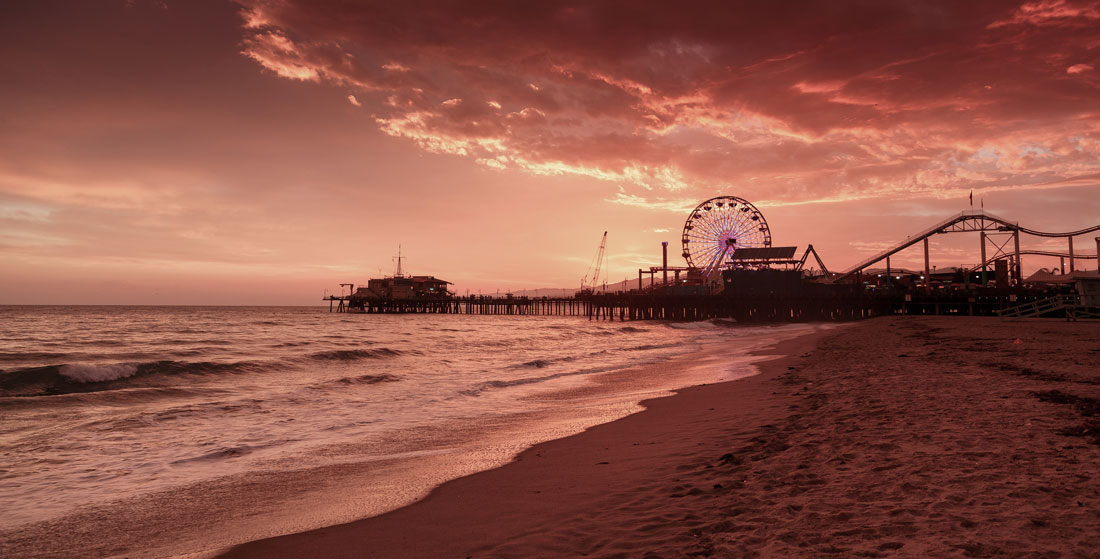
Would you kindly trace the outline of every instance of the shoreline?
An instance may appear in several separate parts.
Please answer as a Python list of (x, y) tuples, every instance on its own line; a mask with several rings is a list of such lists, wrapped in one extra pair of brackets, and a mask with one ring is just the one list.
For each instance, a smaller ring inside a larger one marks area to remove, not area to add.
[[(610, 422), (599, 424), (573, 435), (535, 444), (504, 465), (445, 482), (423, 499), (390, 512), (344, 524), (249, 542), (231, 548), (216, 557), (297, 557), (311, 555), (330, 557), (397, 557), (480, 556), (478, 552), (495, 541), (505, 540), (518, 533), (537, 533), (545, 523), (548, 503), (557, 516), (577, 514), (610, 490), (625, 496), (657, 461), (668, 466), (703, 443), (682, 436), (685, 423), (695, 434), (709, 424), (712, 437), (721, 438), (729, 421), (746, 421), (763, 426), (783, 413), (778, 403), (766, 401), (771, 382), (799, 355), (811, 351), (820, 339), (836, 330), (831, 328), (807, 333), (749, 353), (756, 374), (727, 381), (686, 387), (667, 395), (640, 401), (643, 410)], [(692, 367), (720, 352), (721, 342), (691, 355)], [(658, 442), (662, 437), (677, 438), (678, 445)], [(737, 401), (740, 405), (719, 410), (723, 402)], [(674, 433), (662, 428), (662, 424), (672, 425)]]
[(444, 483), (422, 501), (379, 516), (302, 533), (249, 542), (225, 551), (219, 557), (547, 557), (820, 556), (1091, 557), (1100, 546), (1100, 476), (1094, 471), (1100, 457), (1095, 409), (1100, 403), (1100, 331), (1090, 324), (1048, 321), (1005, 322), (986, 318), (942, 317), (882, 317), (837, 332), (803, 336), (760, 353), (786, 355), (754, 363), (761, 373), (744, 379), (682, 389), (674, 395), (645, 401), (646, 410), (573, 436), (536, 445), (505, 466)]

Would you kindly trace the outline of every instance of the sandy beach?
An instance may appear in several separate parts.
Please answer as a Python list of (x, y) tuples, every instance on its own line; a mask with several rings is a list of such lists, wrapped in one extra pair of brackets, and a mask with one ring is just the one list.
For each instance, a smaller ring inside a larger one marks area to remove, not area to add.
[(673, 396), (649, 401), (646, 411), (529, 449), (505, 466), (446, 483), (421, 502), (377, 517), (303, 533), (257, 541), (228, 550), (222, 557), (903, 557), (1095, 557), (1100, 546), (1100, 503), (1098, 405), (1100, 394), (1100, 328), (1095, 324), (1047, 320), (1010, 322), (979, 318), (905, 318), (876, 319), (786, 342), (766, 353), (784, 356), (761, 364), (762, 374), (746, 379), (686, 389)]

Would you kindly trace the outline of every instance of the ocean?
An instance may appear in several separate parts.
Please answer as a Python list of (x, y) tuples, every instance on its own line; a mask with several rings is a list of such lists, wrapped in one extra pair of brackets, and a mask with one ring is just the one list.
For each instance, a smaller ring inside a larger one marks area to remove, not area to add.
[[(687, 323), (590, 321), (582, 317), (525, 316), (333, 314), (327, 308), (17, 306), (0, 308), (0, 556), (90, 556), (197, 557), (240, 541), (324, 526), (385, 512), (417, 500), (444, 481), (506, 463), (513, 455), (538, 442), (566, 436), (640, 410), (639, 402), (685, 386), (733, 379), (753, 373), (750, 352), (814, 329), (811, 325), (743, 326), (721, 321)], [(688, 370), (662, 365), (716, 343), (728, 349), (718, 361)]]

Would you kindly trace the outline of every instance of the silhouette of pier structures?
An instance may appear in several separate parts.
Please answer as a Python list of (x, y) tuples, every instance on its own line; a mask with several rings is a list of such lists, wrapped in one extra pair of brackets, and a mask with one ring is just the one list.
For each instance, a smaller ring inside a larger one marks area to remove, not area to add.
[[(794, 260), (795, 247), (770, 247), (770, 237), (764, 248), (738, 248), (724, 265), (705, 269), (668, 267), (667, 243), (662, 243), (662, 266), (639, 270), (638, 290), (617, 293), (597, 292), (595, 280), (571, 297), (453, 296), (446, 287), (450, 283), (428, 276), (402, 276), (373, 280), (365, 291), (347, 283), (349, 294), (327, 296), (331, 311), (374, 314), (411, 313), (580, 316), (593, 320), (702, 320), (728, 317), (743, 322), (774, 321), (852, 320), (887, 314), (917, 314), (987, 316), (1029, 312), (1051, 316), (1088, 316), (1100, 312), (1098, 297), (1100, 273), (1077, 269), (1078, 261), (1098, 260), (1100, 237), (1096, 237), (1097, 253), (1082, 253), (1074, 248), (1074, 239), (1100, 230), (1100, 225), (1064, 232), (1047, 232), (1029, 229), (980, 209), (958, 213), (837, 274), (829, 272), (811, 244), (800, 260)], [(931, 264), (929, 239), (937, 235), (968, 232), (979, 234), (980, 263), (938, 272)], [(896, 269), (890, 258), (919, 243), (923, 249), (923, 273)], [(1057, 274), (1044, 269), (1030, 278), (1023, 277), (1021, 259), (1024, 254), (1060, 258)], [(1020, 234), (1065, 240), (1068, 251), (1020, 248)], [(685, 247), (700, 211), (713, 209), (704, 204), (694, 212), (685, 227)], [(802, 269), (812, 253), (821, 269), (817, 277)], [(723, 250), (710, 260), (724, 259), (733, 243), (726, 239)], [(645, 272), (650, 274), (649, 286), (642, 285)], [(1064, 298), (1072, 296), (1076, 302), (1068, 306)], [(885, 270), (870, 267), (885, 262)], [(603, 255), (603, 242), (597, 260)]]
[[(874, 264), (885, 262), (888, 277), (891, 270), (891, 256), (919, 243), (923, 245), (924, 278), (926, 285), (931, 282), (930, 251), (929, 239), (937, 235), (945, 234), (979, 232), (981, 262), (970, 269), (981, 272), (980, 282), (983, 286), (987, 284), (987, 270), (991, 264), (1002, 262), (1007, 263), (1012, 285), (1024, 285), (1021, 260), (1023, 255), (1038, 255), (1059, 257), (1061, 273), (1065, 275), (1067, 260), (1070, 274), (1075, 272), (1078, 260), (1087, 259), (1096, 260), (1100, 249), (1100, 237), (1095, 238), (1097, 253), (1087, 254), (1075, 252), (1074, 239), (1100, 230), (1100, 225), (1064, 232), (1046, 232), (1020, 226), (1018, 222), (1014, 222), (982, 210), (970, 210), (954, 215), (855, 265), (831, 280), (835, 282), (860, 281), (862, 274)], [(1064, 252), (1048, 250), (1023, 250), (1020, 243), (1021, 233), (1042, 238), (1062, 239), (1067, 243), (1068, 251)], [(1001, 280), (1002, 288), (1006, 282)], [(992, 255), (987, 250), (992, 248)]]
[(927, 293), (920, 289), (897, 289), (874, 292), (822, 292), (814, 287), (813, 291), (760, 292), (743, 291), (717, 295), (673, 295), (658, 293), (628, 293), (596, 294), (581, 298), (477, 297), (459, 297), (435, 300), (370, 300), (351, 305), (337, 297), (330, 298), (332, 312), (379, 314), (436, 314), (546, 316), (574, 316), (594, 320), (627, 321), (650, 320), (689, 321), (729, 318), (744, 322), (846, 321), (891, 314), (918, 315), (997, 316), (999, 311), (1048, 298), (1050, 294), (1042, 291), (1012, 288), (977, 288), (966, 292), (946, 293)]
[(337, 312), (388, 314), (431, 313), (436, 314), (582, 316), (592, 320), (664, 320), (685, 321), (718, 318), (733, 318), (744, 321), (848, 320), (871, 317), (887, 309), (881, 302), (855, 296), (837, 297), (773, 295), (769, 296), (749, 296), (673, 295), (657, 293), (620, 293), (616, 294), (599, 294), (576, 298), (482, 297), (459, 297), (431, 300), (397, 299), (348, 301), (335, 296), (330, 298), (330, 311)]
[(420, 313), (450, 314), (501, 315), (538, 315), (583, 316), (589, 314), (591, 305), (588, 300), (576, 298), (551, 298), (474, 296), (425, 299), (365, 299), (350, 297), (329, 296), (325, 298), (330, 302), (330, 311), (375, 314), (397, 314)]

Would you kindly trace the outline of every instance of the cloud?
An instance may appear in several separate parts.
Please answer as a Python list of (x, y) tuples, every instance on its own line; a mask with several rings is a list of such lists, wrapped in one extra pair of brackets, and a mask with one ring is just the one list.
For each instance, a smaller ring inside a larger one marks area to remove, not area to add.
[[(1100, 82), (1092, 71), (1100, 48), (1098, 3), (1045, 0), (1013, 6), (997, 2), (864, 2), (842, 7), (823, 0), (787, 10), (757, 4), (699, 3), (670, 10), (627, 3), (540, 2), (484, 5), (367, 3), (350, 7), (336, 1), (243, 0), (245, 54), (285, 79), (329, 82), (353, 88), (384, 133), (414, 142), (425, 151), (465, 156), (490, 168), (591, 177), (628, 187), (634, 197), (650, 191), (700, 194), (722, 191), (782, 203), (905, 196), (942, 197), (973, 188), (1020, 188), (1100, 171)], [(615, 197), (614, 203), (635, 204), (635, 199)]]
[(308, 60), (298, 59), (304, 53), (285, 35), (278, 32), (263, 32), (254, 34), (246, 41), (243, 53), (256, 61), (266, 68), (273, 71), (281, 77), (304, 81), (318, 81), (321, 74)]
[(1029, 25), (1036, 26), (1059, 25), (1084, 25), (1091, 21), (1100, 20), (1100, 10), (1094, 2), (1085, 1), (1057, 0), (1039, 0), (1024, 3), (1015, 10), (1011, 17), (990, 24), (991, 28), (1009, 25)]
[(652, 200), (642, 197), (636, 195), (619, 192), (615, 197), (605, 200), (611, 203), (650, 210), (673, 212), (679, 214), (685, 214), (691, 211), (699, 202), (694, 199), (676, 199), (656, 198)]
[(362, 105), (358, 99), (357, 99), (354, 95), (350, 94), (347, 96), (348, 102), (357, 107), (362, 107)]

